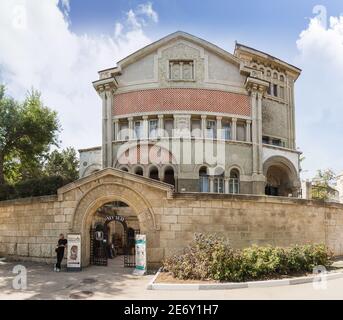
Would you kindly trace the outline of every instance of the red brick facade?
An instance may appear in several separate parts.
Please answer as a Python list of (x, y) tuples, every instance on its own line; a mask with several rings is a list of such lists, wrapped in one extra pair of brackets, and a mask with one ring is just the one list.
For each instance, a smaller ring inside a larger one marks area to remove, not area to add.
[(165, 89), (159, 89), (143, 90), (115, 95), (114, 100), (114, 107), (113, 114), (117, 116), (127, 114), (147, 112), (170, 111), (192, 111), (209, 112), (226, 113), (247, 116), (251, 116), (251, 109), (249, 96), (241, 94), (237, 94), (218, 90), (198, 89), (167, 88)]

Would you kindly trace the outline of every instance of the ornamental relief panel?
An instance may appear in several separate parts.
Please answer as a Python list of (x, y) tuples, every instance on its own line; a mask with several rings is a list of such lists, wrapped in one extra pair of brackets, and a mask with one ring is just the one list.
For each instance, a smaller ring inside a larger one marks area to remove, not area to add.
[[(177, 42), (171, 46), (160, 49), (158, 62), (159, 64), (158, 73), (159, 81), (162, 86), (179, 86), (183, 84), (188, 87), (197, 86), (196, 82), (204, 82), (204, 62), (203, 53), (201, 52), (201, 48), (197, 48), (183, 41), (181, 42)], [(181, 69), (178, 64), (169, 63), (175, 61), (185, 61)], [(176, 82), (171, 81), (171, 79), (182, 79), (186, 81), (179, 80)]]

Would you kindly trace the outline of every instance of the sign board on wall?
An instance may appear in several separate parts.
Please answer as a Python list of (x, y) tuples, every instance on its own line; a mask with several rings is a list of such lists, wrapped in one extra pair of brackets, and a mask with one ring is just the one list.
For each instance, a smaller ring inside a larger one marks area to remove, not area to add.
[(67, 244), (67, 270), (70, 271), (80, 271), (81, 269), (81, 235), (79, 234), (68, 234), (67, 239), (68, 243)]
[(146, 264), (147, 260), (146, 255), (146, 235), (138, 234), (136, 234), (135, 239), (135, 267), (134, 274), (137, 275), (144, 275), (146, 272), (147, 267)]

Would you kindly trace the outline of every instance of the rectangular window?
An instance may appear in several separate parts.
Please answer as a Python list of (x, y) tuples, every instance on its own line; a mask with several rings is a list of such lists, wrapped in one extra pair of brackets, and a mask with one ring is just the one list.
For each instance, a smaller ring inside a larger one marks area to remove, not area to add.
[(201, 137), (201, 121), (196, 119), (192, 119), (191, 122), (191, 136), (194, 137)]
[(119, 135), (121, 140), (128, 140), (129, 138), (129, 134), (128, 123), (121, 123), (120, 126), (120, 131)]
[(278, 97), (278, 87), (275, 83), (273, 86), (273, 95), (276, 97)]
[(224, 179), (220, 177), (216, 178), (214, 178), (214, 192), (217, 193), (224, 193)]
[(157, 136), (158, 121), (155, 119), (153, 120), (149, 120), (149, 138), (156, 138)]
[(207, 138), (214, 139), (216, 138), (216, 124), (215, 120), (207, 120), (207, 125), (206, 130), (207, 134)]
[(276, 146), (280, 146), (281, 148), (282, 144), (282, 141), (279, 139), (272, 139), (272, 145)]
[(200, 192), (209, 192), (209, 180), (208, 176), (200, 176), (199, 179), (199, 184)]
[(280, 85), (279, 90), (280, 98), (283, 99), (285, 99), (285, 92), (284, 87), (281, 87)]
[(269, 137), (267, 136), (263, 136), (262, 139), (262, 143), (265, 144), (269, 144)]
[(237, 124), (237, 141), (246, 141), (245, 132), (246, 134), (245, 126), (244, 124)]
[(172, 60), (170, 61), (169, 62), (169, 78), (170, 80), (181, 81), (189, 81), (194, 80), (194, 65), (193, 60)]
[(225, 122), (223, 123), (222, 132), (222, 138), (226, 140), (230, 140), (231, 138), (231, 124), (229, 122)]
[(134, 130), (135, 131), (135, 135), (136, 139), (141, 139), (142, 135), (142, 122), (140, 121), (135, 121)]
[(173, 135), (173, 126), (174, 120), (170, 119), (166, 119), (164, 122), (164, 127), (165, 133), (166, 133), (168, 137), (172, 137)]

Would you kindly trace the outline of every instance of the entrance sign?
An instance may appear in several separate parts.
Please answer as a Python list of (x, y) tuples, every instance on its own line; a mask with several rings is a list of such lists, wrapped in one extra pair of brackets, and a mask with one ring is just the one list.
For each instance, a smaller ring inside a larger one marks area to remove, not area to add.
[(146, 260), (147, 262), (146, 255), (146, 235), (138, 234), (136, 234), (135, 239), (135, 268), (133, 274), (138, 275), (144, 275), (146, 272), (147, 267), (146, 266)]
[(81, 235), (79, 234), (68, 234), (67, 239), (67, 270), (70, 271), (81, 271)]
[(116, 215), (112, 216), (106, 216), (105, 221), (106, 222), (108, 223), (112, 221), (124, 222), (125, 221), (125, 217), (119, 215)]

